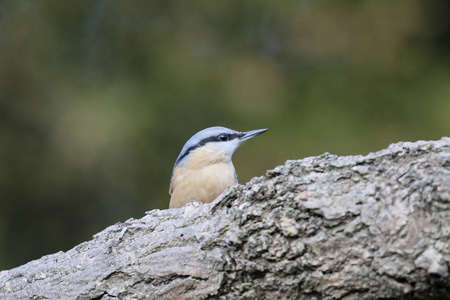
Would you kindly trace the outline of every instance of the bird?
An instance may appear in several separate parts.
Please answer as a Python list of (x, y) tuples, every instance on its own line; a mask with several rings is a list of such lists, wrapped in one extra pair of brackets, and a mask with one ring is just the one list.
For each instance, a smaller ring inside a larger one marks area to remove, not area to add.
[(169, 208), (179, 208), (193, 200), (205, 203), (210, 203), (226, 189), (230, 186), (238, 184), (238, 178), (232, 160), (233, 153), (246, 141), (267, 131), (269, 129), (260, 129), (243, 132), (236, 131), (225, 127), (217, 126), (213, 126), (202, 130), (193, 135), (184, 145), (175, 162), (171, 178), (169, 191), (170, 199)]

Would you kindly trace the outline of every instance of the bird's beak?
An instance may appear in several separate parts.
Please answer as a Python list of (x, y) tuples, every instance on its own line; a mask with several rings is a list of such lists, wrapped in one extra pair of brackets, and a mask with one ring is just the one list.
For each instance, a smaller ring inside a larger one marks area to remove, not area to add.
[(243, 132), (243, 135), (238, 139), (242, 142), (257, 136), (267, 131), (269, 129), (256, 129), (258, 130), (253, 130), (245, 132)]

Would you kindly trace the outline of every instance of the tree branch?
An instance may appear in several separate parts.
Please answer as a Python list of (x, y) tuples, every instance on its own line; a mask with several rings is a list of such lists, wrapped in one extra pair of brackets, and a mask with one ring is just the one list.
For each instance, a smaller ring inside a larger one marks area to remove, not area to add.
[(445, 297), (450, 293), (449, 267), (450, 255), (450, 137), (438, 141), (395, 144), (384, 150), (364, 156), (351, 156), (341, 157), (329, 154), (292, 161), (267, 172), (266, 176), (252, 179), (248, 184), (231, 188), (212, 203), (204, 205), (194, 202), (180, 209), (154, 210), (139, 220), (132, 219), (109, 227), (71, 250), (46, 256), (14, 269), (0, 272), (0, 299), (11, 299), (238, 299), (372, 299), (376, 298), (425, 299)]

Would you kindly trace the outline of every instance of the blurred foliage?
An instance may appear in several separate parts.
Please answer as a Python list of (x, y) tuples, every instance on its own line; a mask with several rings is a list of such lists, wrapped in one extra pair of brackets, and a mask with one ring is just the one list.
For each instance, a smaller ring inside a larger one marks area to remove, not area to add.
[(146, 210), (167, 208), (169, 181), (174, 161), (183, 145), (192, 134), (206, 127), (220, 125), (243, 131), (268, 127), (270, 131), (247, 144), (234, 155), (234, 162), (242, 184), (285, 161), (328, 152), (342, 155), (363, 154), (386, 147), (390, 143), (404, 140), (437, 139), (450, 133), (450, 22), (448, 1), (303, 0), (293, 1), (111, 1), (1, 0), (0, 8), (0, 269), (10, 268), (52, 252), (69, 249), (109, 225), (132, 217), (141, 218)]

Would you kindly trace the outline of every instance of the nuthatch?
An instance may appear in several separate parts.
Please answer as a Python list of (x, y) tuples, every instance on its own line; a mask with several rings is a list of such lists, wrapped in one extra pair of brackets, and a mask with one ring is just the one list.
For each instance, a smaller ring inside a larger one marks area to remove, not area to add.
[(224, 127), (209, 127), (197, 133), (188, 140), (182, 149), (175, 163), (171, 179), (169, 193), (171, 197), (169, 207), (174, 208), (181, 207), (193, 200), (205, 203), (210, 203), (228, 187), (238, 183), (237, 176), (231, 159), (234, 152), (243, 142), (263, 133), (269, 129), (261, 129), (244, 132), (240, 132)]

